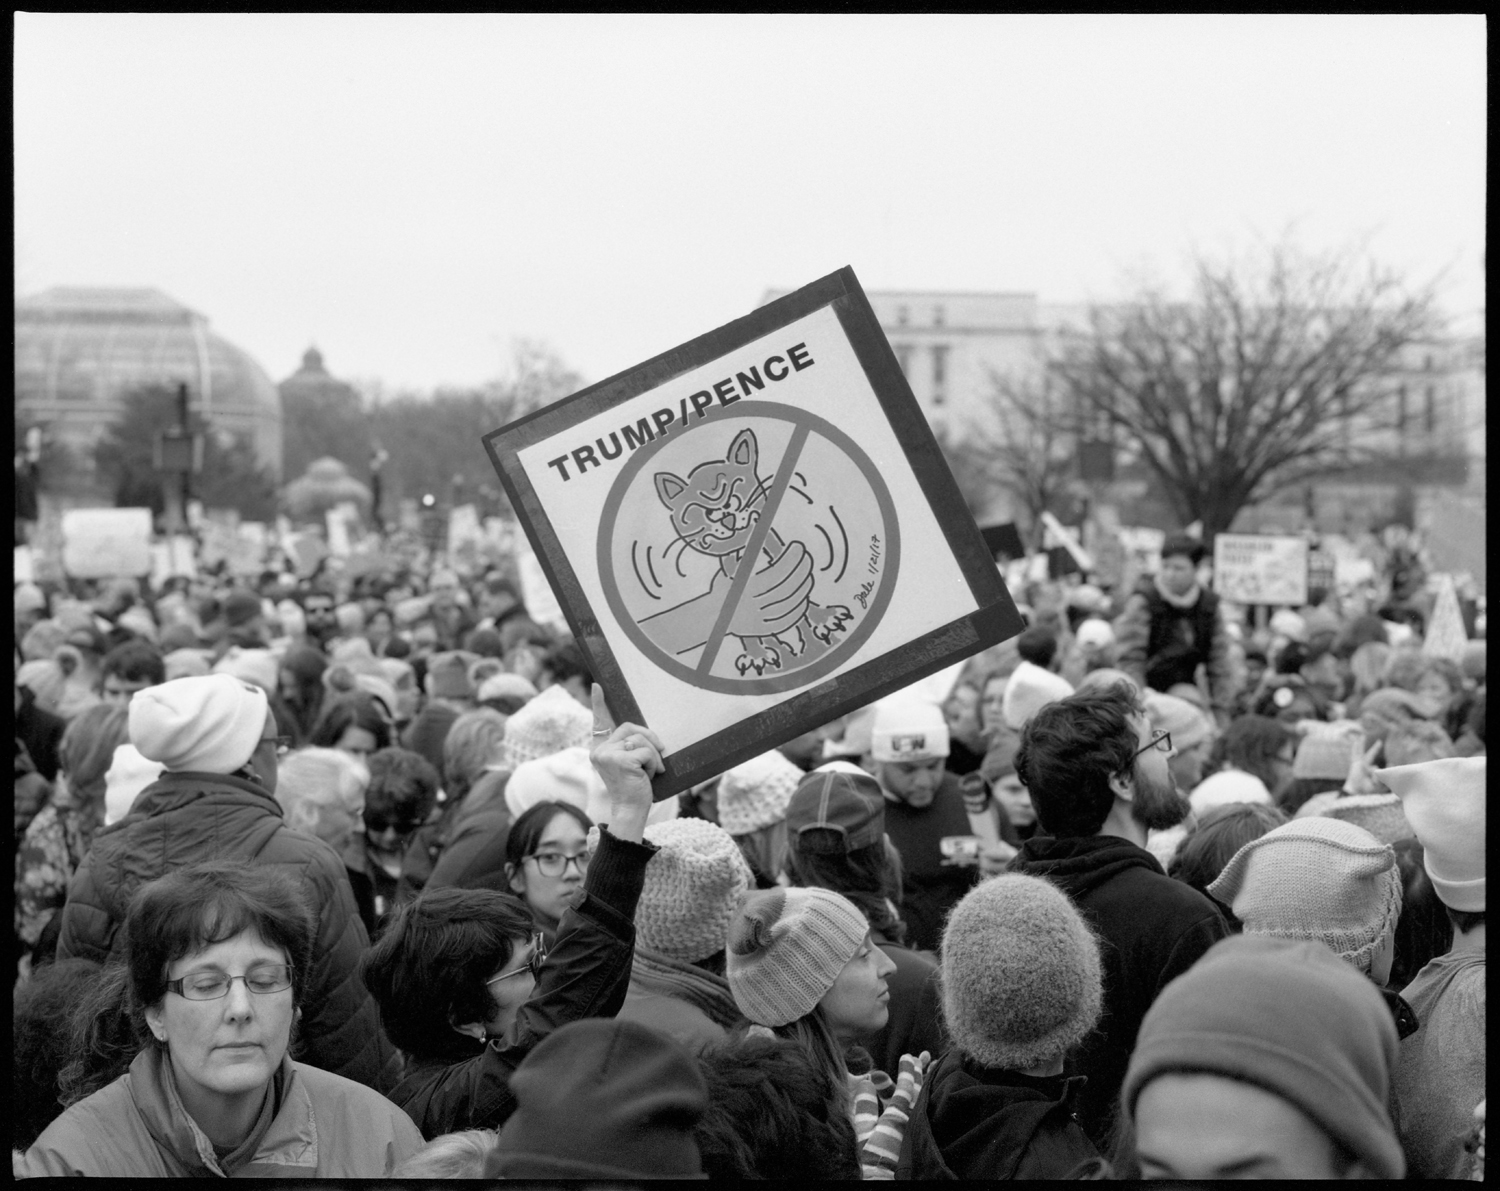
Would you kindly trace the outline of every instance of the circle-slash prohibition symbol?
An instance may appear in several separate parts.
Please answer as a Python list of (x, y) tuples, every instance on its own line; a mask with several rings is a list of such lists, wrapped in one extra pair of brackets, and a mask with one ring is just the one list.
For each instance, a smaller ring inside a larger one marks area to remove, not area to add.
[(747, 408), (718, 408), (688, 429), (674, 428), (633, 452), (610, 489), (599, 527), (597, 554), (600, 579), (608, 605), (631, 642), (659, 668), (698, 688), (729, 694), (779, 694), (821, 679), (844, 664), (875, 629), (890, 601), (899, 568), (900, 536), (894, 501), (874, 464), (852, 438), (827, 420), (792, 406), (757, 401)]

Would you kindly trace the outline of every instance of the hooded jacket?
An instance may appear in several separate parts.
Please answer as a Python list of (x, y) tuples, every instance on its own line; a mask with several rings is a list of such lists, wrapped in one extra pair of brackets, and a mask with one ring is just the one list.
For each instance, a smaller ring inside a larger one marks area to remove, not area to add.
[(1085, 1080), (1078, 1077), (1036, 1077), (982, 1065), (953, 1048), (929, 1070), (905, 1133), (895, 1176), (898, 1180), (941, 1179), (983, 1180), (1068, 1178), (1099, 1154), (1078, 1123), (1073, 1104)]
[(1113, 1125), (1113, 1111), (1142, 1019), (1160, 991), (1230, 931), (1226, 913), (1216, 902), (1182, 882), (1167, 877), (1151, 853), (1122, 838), (1101, 835), (1081, 838), (1032, 837), (1012, 862), (1009, 871), (1048, 878), (1068, 895), (1100, 940), (1103, 971), (1103, 1013), (1099, 1024), (1070, 1057), (1068, 1072), (1089, 1077), (1078, 1099), (1079, 1116), (1086, 1131), (1100, 1145)]
[(211, 1142), (183, 1108), (162, 1051), (152, 1046), (138, 1053), (127, 1074), (66, 1110), (13, 1165), (15, 1177), (62, 1176), (165, 1177), (388, 1178), (395, 1167), (423, 1146), (420, 1134), (400, 1110), (376, 1092), (346, 1079), (284, 1058), (274, 1079), (272, 1116), (251, 1153), (228, 1171), (221, 1166)]
[(218, 857), (279, 866), (303, 883), (316, 919), (313, 966), (303, 1003), (302, 1056), (309, 1064), (384, 1092), (400, 1076), (401, 1058), (380, 1027), (377, 1006), (355, 970), (368, 944), (342, 859), (328, 843), (288, 828), (276, 799), (256, 782), (235, 776), (182, 772), (166, 774), (143, 790), (124, 819), (97, 832), (91, 849), (71, 881), (62, 914), (57, 959), (81, 956), (102, 963), (123, 949), (122, 925), (132, 896), (143, 884), (192, 863)]

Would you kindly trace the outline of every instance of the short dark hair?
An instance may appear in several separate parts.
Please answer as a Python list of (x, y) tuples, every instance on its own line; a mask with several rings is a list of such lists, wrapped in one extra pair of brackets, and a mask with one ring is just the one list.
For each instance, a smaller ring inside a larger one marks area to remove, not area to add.
[(1032, 627), (1023, 631), (1016, 639), (1016, 649), (1022, 659), (1043, 668), (1050, 666), (1056, 654), (1058, 644), (1056, 636), (1048, 629), (1040, 627)]
[(1466, 933), (1485, 924), (1485, 911), (1462, 911), (1445, 906), (1449, 920), (1457, 932)]
[(13, 1055), (12, 1148), (25, 1151), (65, 1108), (59, 1075), (74, 1057), (69, 1021), (89, 991), (99, 980), (102, 965), (86, 958), (75, 957), (36, 967), (29, 980), (16, 986), (13, 1005), (14, 1047)]
[(1085, 690), (1043, 707), (1026, 723), (1015, 758), (1016, 773), (1030, 794), (1040, 827), (1046, 834), (1063, 839), (1096, 835), (1116, 801), (1109, 779), (1129, 768), (1140, 741), (1130, 718), (1142, 713), (1136, 692), (1122, 681), (1105, 687)]
[(367, 820), (402, 818), (415, 822), (426, 821), (436, 803), (440, 780), (437, 770), (420, 754), (399, 747), (388, 747), (371, 754), (368, 760), (370, 779), (366, 792), (364, 814)]
[(542, 669), (551, 673), (553, 681), (560, 684), (572, 678), (581, 678), (586, 686), (593, 683), (593, 675), (578, 645), (572, 642), (561, 642), (548, 649), (542, 660)]
[(179, 959), (232, 938), (246, 930), (254, 931), (267, 945), (284, 950), (292, 969), (294, 1002), (301, 1003), (311, 965), (315, 923), (306, 894), (296, 881), (276, 867), (222, 859), (195, 863), (143, 885), (132, 898), (124, 924), (126, 964), (129, 970), (131, 1001), (142, 1012), (165, 997), (168, 967)]
[(1206, 555), (1205, 545), (1198, 539), (1183, 534), (1179, 534), (1167, 539), (1160, 550), (1161, 560), (1174, 556), (1186, 556), (1194, 566), (1198, 565)]
[(1288, 821), (1288, 815), (1277, 807), (1256, 803), (1230, 803), (1209, 809), (1181, 843), (1167, 870), (1168, 875), (1204, 893), (1240, 848)]
[[(899, 946), (904, 940), (906, 926), (891, 908), (901, 902), (900, 875), (895, 870), (884, 840), (851, 851), (845, 850), (841, 833), (821, 828), (810, 828), (800, 833), (790, 833), (784, 860), (787, 875), (795, 886), (824, 888), (843, 895), (860, 909), (874, 929)], [(837, 847), (819, 847), (819, 837), (830, 837)]]
[(857, 1145), (851, 1118), (828, 1107), (836, 1101), (829, 1075), (812, 1062), (799, 1044), (789, 1039), (749, 1036), (700, 1053), (699, 1064), (709, 1089), (708, 1108), (693, 1129), (708, 1179), (764, 1179), (800, 1182), (860, 1178)]
[(526, 810), (512, 825), (506, 840), (505, 853), (507, 866), (519, 868), (523, 860), (533, 852), (547, 828), (559, 812), (570, 815), (586, 833), (594, 826), (593, 822), (586, 813), (571, 803), (559, 800), (548, 800), (540, 802)]
[(390, 725), (377, 709), (373, 696), (363, 691), (352, 691), (324, 703), (309, 734), (308, 745), (333, 748), (350, 727), (368, 731), (374, 738), (376, 751), (391, 747)]
[(1291, 726), (1277, 719), (1257, 714), (1245, 714), (1232, 718), (1211, 747), (1205, 766), (1206, 773), (1216, 773), (1227, 765), (1255, 776), (1273, 793), (1278, 778), (1274, 767), (1275, 759), (1288, 744), (1294, 745), (1300, 738)]
[(535, 929), (529, 909), (514, 895), (493, 890), (442, 887), (423, 891), (417, 898), (396, 908), (360, 965), (360, 976), (377, 1003), (383, 1027), (395, 1046), (417, 1059), (463, 1059), (474, 1055), (474, 1042), (455, 1032), (453, 1025), (487, 1021), (498, 1010), (494, 995), (485, 982), (510, 960), (517, 941), (529, 938)]
[(166, 681), (164, 661), (160, 652), (148, 642), (136, 638), (117, 645), (104, 656), (101, 673), (104, 680), (113, 675), (127, 682), (143, 682), (149, 685), (158, 685)]
[(1405, 988), (1432, 959), (1447, 952), (1453, 941), (1454, 929), (1450, 911), (1440, 900), (1425, 869), (1423, 845), (1413, 837), (1392, 843), (1403, 886), (1401, 906), (1395, 929), (1393, 961), (1387, 983), (1391, 988)]

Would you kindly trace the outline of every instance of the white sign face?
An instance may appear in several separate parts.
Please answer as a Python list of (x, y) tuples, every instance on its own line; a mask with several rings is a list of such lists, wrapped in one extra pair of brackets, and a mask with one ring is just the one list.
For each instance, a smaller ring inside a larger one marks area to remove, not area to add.
[(1214, 584), (1216, 593), (1224, 599), (1243, 604), (1276, 605), (1298, 607), (1307, 604), (1307, 579), (1308, 541), (1301, 537), (1262, 535), (1241, 535), (1220, 533), (1214, 540)]
[(517, 454), (649, 724), (661, 735), (669, 753), (706, 738), (754, 713), (976, 610), (977, 604), (834, 311), (826, 307)]
[(63, 547), (63, 567), (69, 575), (81, 578), (139, 577), (148, 575), (152, 569), (151, 541), (152, 519), (150, 510), (143, 508), (96, 508), (67, 510), (62, 515)]
[(32, 582), (34, 577), (33, 557), (31, 547), (23, 545), (14, 547), (14, 554), (13, 577), (15, 583)]

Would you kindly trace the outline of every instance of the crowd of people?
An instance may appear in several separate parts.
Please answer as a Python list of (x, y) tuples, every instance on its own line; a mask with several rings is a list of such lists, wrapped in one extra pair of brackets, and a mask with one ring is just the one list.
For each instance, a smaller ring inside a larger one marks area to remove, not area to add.
[(37, 1176), (953, 1179), (1484, 1178), (1486, 646), (1429, 637), (1423, 610), (1320, 591), (1318, 604), (1240, 619), (1214, 595), (1200, 542), (1173, 538), (1156, 573), (1124, 592), (1069, 577), (1016, 591), (1026, 629), (958, 666), (819, 726), (672, 798), (652, 798), (664, 746), (650, 726), (615, 722), (583, 652), (565, 632), (533, 621), (507, 568), (220, 577), (15, 587), (14, 1174)]

